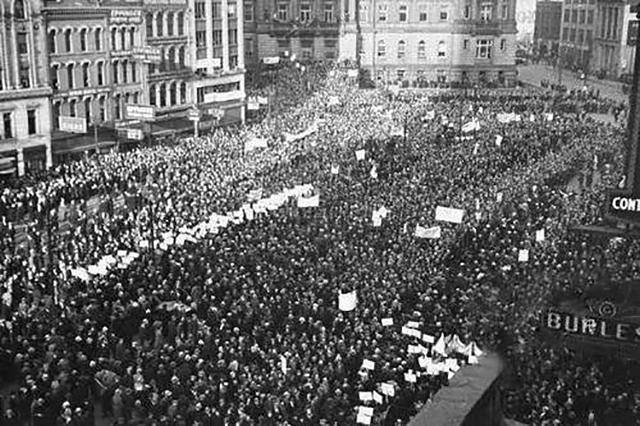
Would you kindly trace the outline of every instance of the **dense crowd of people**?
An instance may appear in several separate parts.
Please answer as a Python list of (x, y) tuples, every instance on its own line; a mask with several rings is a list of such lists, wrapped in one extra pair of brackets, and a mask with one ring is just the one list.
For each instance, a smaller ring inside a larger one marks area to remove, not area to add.
[[(373, 407), (372, 425), (406, 423), (450, 379), (448, 373), (406, 375), (423, 371), (419, 355), (406, 353), (415, 340), (399, 330), (409, 320), (429, 336), (458, 336), (447, 340), (447, 356), (467, 362), (455, 342), (470, 342), (505, 355), (510, 370), (503, 390), (506, 415), (533, 425), (632, 425), (640, 419), (637, 363), (584, 357), (542, 341), (536, 316), (561, 292), (582, 292), (597, 279), (624, 280), (638, 275), (638, 244), (626, 241), (611, 246), (568, 231), (570, 224), (592, 223), (602, 216), (603, 188), (616, 186), (622, 173), (623, 133), (618, 127), (593, 120), (585, 112), (610, 112), (615, 106), (594, 96), (529, 93), (523, 89), (470, 91), (426, 96), (418, 91), (393, 94), (383, 90), (359, 90), (344, 69), (321, 63), (302, 66), (281, 64), (265, 81), (259, 79), (250, 96), (270, 95), (271, 111), (249, 125), (219, 130), (199, 138), (182, 138), (175, 143), (100, 156), (56, 167), (49, 175), (7, 184), (0, 197), (1, 243), (0, 377), (18, 386), (7, 395), (1, 424), (90, 425), (98, 415), (129, 425), (340, 425), (357, 423), (358, 406)], [(262, 198), (305, 183), (313, 186), (306, 196), (319, 195), (319, 207), (299, 208), (294, 197), (286, 200), (282, 208), (260, 212), (248, 193)], [(462, 224), (436, 223), (433, 214), (438, 205), (466, 210)], [(71, 272), (118, 254), (118, 267), (86, 277)], [(202, 232), (201, 224), (249, 204), (253, 210)], [(420, 239), (413, 234), (417, 226), (442, 226), (440, 239)], [(357, 308), (348, 312), (338, 308), (338, 294), (357, 293)], [(573, 194), (565, 188), (570, 179), (583, 172), (591, 182)], [(269, 147), (246, 151), (247, 140), (265, 138)], [(378, 227), (372, 220), (372, 213), (383, 207), (389, 212)], [(384, 394), (379, 401), (361, 401), (360, 391)], [(315, 125), (308, 136), (294, 141), (282, 135), (301, 132)], [(196, 237), (177, 245), (175, 235), (187, 232)], [(543, 242), (533, 237), (540, 228), (546, 232)], [(528, 261), (518, 261), (522, 249), (528, 250)], [(381, 324), (382, 318), (393, 318), (392, 327)], [(376, 367), (362, 368), (366, 359)]]

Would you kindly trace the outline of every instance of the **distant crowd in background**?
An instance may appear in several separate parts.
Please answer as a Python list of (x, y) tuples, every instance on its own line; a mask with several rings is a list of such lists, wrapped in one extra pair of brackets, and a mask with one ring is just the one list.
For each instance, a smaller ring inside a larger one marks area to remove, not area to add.
[[(415, 91), (361, 90), (347, 68), (324, 63), (301, 65), (291, 60), (253, 78), (247, 95), (269, 98), (248, 125), (219, 129), (198, 138), (181, 137), (169, 144), (103, 155), (57, 166), (46, 174), (8, 183), (0, 192), (0, 382), (12, 385), (2, 397), (0, 425), (92, 425), (99, 416), (116, 425), (394, 425), (407, 423), (461, 367), (490, 350), (506, 357), (508, 369), (502, 391), (505, 415), (528, 424), (634, 426), (640, 419), (639, 362), (584, 356), (541, 338), (539, 315), (562, 293), (584, 294), (595, 282), (635, 280), (640, 275), (639, 244), (631, 240), (601, 240), (569, 231), (570, 225), (596, 223), (603, 217), (604, 190), (619, 184), (624, 168), (624, 131), (618, 125), (593, 119), (592, 113), (622, 116), (626, 108), (591, 93), (482, 88), (429, 95)], [(434, 220), (438, 206), (464, 211), (461, 224)], [(353, 295), (350, 308), (341, 305), (344, 295)]]

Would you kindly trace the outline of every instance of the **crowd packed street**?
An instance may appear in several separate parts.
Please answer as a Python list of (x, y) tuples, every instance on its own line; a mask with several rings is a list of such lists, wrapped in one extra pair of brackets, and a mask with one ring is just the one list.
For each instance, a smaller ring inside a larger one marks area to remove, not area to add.
[[(595, 121), (587, 113), (623, 114), (620, 104), (586, 94), (516, 89), (476, 89), (428, 95), (420, 91), (359, 90), (345, 68), (322, 63), (302, 65), (286, 64), (258, 83), (249, 96), (269, 95), (270, 111), (249, 125), (220, 129), (198, 138), (183, 137), (165, 144), (94, 157), (56, 167), (47, 174), (5, 184), (0, 197), (0, 380), (18, 385), (6, 398), (0, 425), (92, 425), (97, 416), (119, 425), (293, 425), (406, 424), (463, 364), (491, 350), (505, 357), (510, 371), (502, 391), (507, 416), (531, 425), (634, 425), (640, 422), (640, 373), (637, 362), (583, 357), (541, 339), (538, 316), (561, 291), (579, 294), (597, 280), (628, 280), (640, 274), (638, 243), (624, 240), (609, 244), (569, 231), (570, 225), (593, 223), (603, 216), (604, 188), (616, 187), (623, 173), (624, 133), (619, 126)], [(435, 220), (440, 206), (462, 211), (462, 219)], [(569, 191), (566, 184), (580, 175), (581, 190)]]

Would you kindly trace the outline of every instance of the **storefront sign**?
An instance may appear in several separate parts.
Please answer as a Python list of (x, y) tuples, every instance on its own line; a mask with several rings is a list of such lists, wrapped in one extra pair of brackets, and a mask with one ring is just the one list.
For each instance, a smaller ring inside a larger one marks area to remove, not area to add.
[(630, 20), (628, 23), (628, 32), (627, 45), (630, 46), (635, 46), (637, 41), (638, 35), (638, 30), (640, 21), (636, 20)]
[(126, 129), (126, 135), (127, 139), (140, 141), (144, 139), (144, 135), (142, 130), (140, 129)]
[(124, 9), (112, 9), (110, 15), (110, 23), (115, 24), (138, 24), (142, 23), (142, 10)]
[(59, 116), (59, 130), (63, 131), (75, 133), (87, 133), (87, 122), (85, 118), (64, 116)]
[(278, 64), (280, 61), (280, 57), (278, 56), (275, 56), (271, 57), (264, 57), (262, 60), (264, 64), (275, 65), (273, 64)]
[(126, 119), (152, 120), (155, 118), (155, 110), (153, 106), (132, 104), (127, 104), (125, 110), (126, 108)]
[(543, 327), (549, 330), (587, 338), (602, 339), (619, 342), (640, 344), (640, 324), (635, 324), (615, 319), (606, 319), (598, 317), (584, 316), (564, 312), (548, 311), (544, 319)]
[(133, 48), (132, 54), (134, 59), (141, 62), (146, 63), (161, 64), (162, 60), (161, 52), (159, 48), (148, 46), (144, 46), (142, 47), (138, 46)]

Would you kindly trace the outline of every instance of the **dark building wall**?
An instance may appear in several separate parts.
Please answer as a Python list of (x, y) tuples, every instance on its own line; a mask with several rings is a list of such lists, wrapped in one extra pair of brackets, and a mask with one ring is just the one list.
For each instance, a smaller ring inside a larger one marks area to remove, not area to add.
[(562, 8), (562, 1), (538, 1), (536, 5), (535, 21), (534, 38), (552, 41), (559, 41), (561, 30)]

